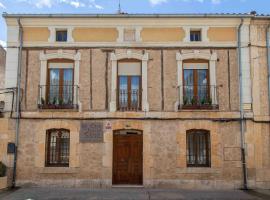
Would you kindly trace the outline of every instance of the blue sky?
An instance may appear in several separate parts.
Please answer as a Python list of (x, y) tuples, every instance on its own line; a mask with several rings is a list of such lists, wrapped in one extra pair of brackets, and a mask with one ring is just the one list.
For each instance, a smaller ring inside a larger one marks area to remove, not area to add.
[[(122, 10), (129, 13), (220, 13), (224, 12), (229, 13), (245, 13), (254, 10), (261, 14), (270, 14), (270, 0), (121, 0)], [(0, 0), (0, 12), (17, 13), (115, 13), (118, 8), (118, 0)], [(4, 20), (1, 17), (0, 22), (0, 44), (5, 45), (6, 35), (6, 29)]]

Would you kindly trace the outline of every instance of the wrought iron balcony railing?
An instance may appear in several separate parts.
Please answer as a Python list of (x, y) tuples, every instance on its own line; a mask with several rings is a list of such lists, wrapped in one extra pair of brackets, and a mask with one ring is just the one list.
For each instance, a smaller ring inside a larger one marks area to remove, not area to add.
[(39, 109), (78, 109), (78, 97), (79, 87), (75, 85), (40, 85), (39, 88), (39, 92), (38, 105)]
[(141, 110), (141, 90), (137, 89), (131, 90), (125, 90), (122, 89), (118, 90), (118, 110), (123, 111), (136, 111)]
[(217, 86), (199, 85), (188, 85), (184, 86), (180, 86), (179, 91), (179, 98), (180, 102), (179, 109), (218, 109), (218, 88)]

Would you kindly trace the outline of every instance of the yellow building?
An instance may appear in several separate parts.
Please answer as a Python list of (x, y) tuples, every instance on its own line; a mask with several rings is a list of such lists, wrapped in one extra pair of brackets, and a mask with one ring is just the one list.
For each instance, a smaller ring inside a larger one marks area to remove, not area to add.
[[(12, 180), (14, 155), (17, 154), (16, 175), (16, 184), (55, 185), (78, 187), (110, 187), (116, 185), (138, 185), (146, 187), (195, 188), (205, 189), (218, 188), (270, 188), (270, 171), (269, 98), (267, 54), (267, 36), (270, 22), (269, 17), (243, 14), (235, 15), (132, 15), (128, 14), (106, 15), (27, 15), (4, 14), (8, 31), (5, 88), (17, 87), (19, 92), (5, 94), (5, 117), (0, 120), (0, 159), (9, 166), (10, 181)], [(15, 143), (18, 152), (6, 154), (7, 143)]]

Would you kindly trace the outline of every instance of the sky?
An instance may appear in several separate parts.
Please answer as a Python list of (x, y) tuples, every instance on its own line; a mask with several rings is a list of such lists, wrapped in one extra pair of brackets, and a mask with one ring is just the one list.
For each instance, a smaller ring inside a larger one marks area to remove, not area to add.
[[(129, 13), (145, 13), (149, 14), (154, 13), (248, 13), (254, 10), (261, 14), (270, 14), (270, 0), (121, 0), (121, 5), (122, 11)], [(15, 13), (95, 13), (116, 13), (118, 9), (119, 0), (0, 0), (0, 12)], [(6, 25), (4, 20), (1, 16), (0, 21), (0, 43), (2, 46), (6, 46)]]

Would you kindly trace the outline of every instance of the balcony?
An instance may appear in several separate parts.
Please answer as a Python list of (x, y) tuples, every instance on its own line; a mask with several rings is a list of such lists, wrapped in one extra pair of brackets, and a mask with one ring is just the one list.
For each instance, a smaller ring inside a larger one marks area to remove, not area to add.
[(218, 87), (216, 86), (201, 85), (197, 86), (191, 85), (187, 85), (189, 86), (180, 86), (179, 95), (180, 102), (179, 109), (189, 109), (210, 110), (217, 109), (219, 108), (218, 103), (218, 96), (217, 98), (218, 91)]
[(125, 90), (122, 89), (118, 90), (118, 110), (121, 111), (137, 111), (141, 110), (141, 90), (137, 89), (129, 90)]
[(78, 109), (78, 95), (79, 87), (74, 85), (40, 85), (39, 88), (38, 109)]

